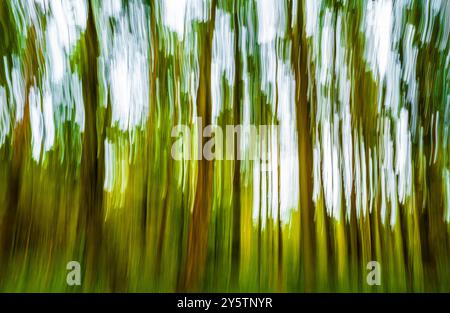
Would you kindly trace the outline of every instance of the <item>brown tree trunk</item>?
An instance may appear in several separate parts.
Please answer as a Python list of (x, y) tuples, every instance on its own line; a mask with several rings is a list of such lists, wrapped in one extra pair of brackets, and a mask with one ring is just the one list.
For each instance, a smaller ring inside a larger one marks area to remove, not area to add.
[(85, 255), (86, 267), (93, 268), (97, 267), (97, 262), (102, 244), (102, 225), (104, 166), (104, 146), (105, 130), (101, 130), (101, 140), (99, 143), (97, 123), (98, 82), (97, 71), (97, 58), (99, 54), (98, 41), (94, 22), (94, 18), (92, 4), (89, 3), (87, 26), (84, 39), (84, 63), (85, 67), (82, 70), (83, 93), (85, 113), (85, 128), (82, 137), (81, 182), (81, 206), (80, 211), (82, 215), (79, 220), (79, 235), (85, 238)]
[[(192, 291), (201, 290), (203, 281), (207, 255), (208, 231), (212, 202), (213, 167), (212, 162), (203, 158), (198, 162), (197, 183), (193, 211), (190, 216), (188, 233), (187, 254), (185, 268), (179, 289)], [(199, 33), (199, 86), (197, 94), (197, 114), (203, 120), (203, 125), (207, 125), (211, 124), (211, 67), (212, 41), (215, 24), (215, 20), (216, 0), (211, 2), (210, 19), (201, 26)], [(205, 140), (200, 133), (201, 139), (201, 147), (204, 146)]]
[(314, 225), (314, 209), (312, 201), (312, 192), (311, 188), (312, 184), (312, 139), (310, 133), (310, 109), (307, 96), (308, 84), (307, 61), (307, 48), (306, 35), (304, 27), (303, 4), (301, 1), (298, 5), (296, 29), (291, 30), (292, 42), (292, 63), (294, 70), (296, 85), (295, 97), (298, 140), (299, 174), (300, 223), (301, 227), (300, 249), (302, 257), (305, 292), (314, 290), (314, 257), (315, 253), (314, 238), (314, 232), (310, 225)]

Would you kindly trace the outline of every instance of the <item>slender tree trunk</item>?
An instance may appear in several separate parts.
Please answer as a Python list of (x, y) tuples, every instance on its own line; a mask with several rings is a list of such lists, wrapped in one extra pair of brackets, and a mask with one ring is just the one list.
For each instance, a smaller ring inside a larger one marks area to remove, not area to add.
[(310, 132), (310, 109), (307, 94), (308, 84), (307, 61), (307, 48), (306, 35), (304, 27), (303, 8), (303, 3), (300, 1), (298, 5), (296, 29), (292, 30), (292, 61), (296, 83), (295, 99), (296, 105), (296, 113), (298, 140), (299, 174), (300, 218), (301, 231), (300, 250), (303, 257), (303, 272), (305, 283), (305, 291), (312, 291), (314, 287), (314, 257), (315, 253), (314, 238), (314, 234), (312, 230), (312, 225), (314, 225), (314, 216), (312, 198), (312, 142)]
[[(212, 201), (213, 163), (203, 158), (198, 162), (197, 183), (193, 211), (190, 216), (189, 223), (187, 250), (187, 256), (184, 275), (182, 282), (181, 290), (201, 290), (203, 281), (207, 255), (208, 232)], [(207, 125), (211, 124), (211, 69), (212, 41), (215, 24), (215, 19), (216, 1), (212, 0), (210, 13), (211, 15), (210, 19), (202, 25), (199, 34), (199, 86), (197, 94), (197, 112), (199, 117), (202, 118), (203, 125)], [(206, 139), (200, 134), (201, 138), (200, 144), (203, 148)]]
[[(234, 146), (235, 156), (233, 182), (233, 223), (232, 246), (232, 282), (233, 288), (237, 288), (239, 281), (240, 264), (241, 216), (241, 197), (240, 193), (241, 189), (240, 178), (240, 145), (241, 138), (238, 138), (235, 142)], [(240, 114), (241, 106), (241, 64), (239, 48), (239, 2), (235, 0), (234, 11), (235, 39), (234, 43), (235, 47), (234, 56), (235, 54), (235, 78), (234, 101), (234, 116), (235, 126), (241, 124)]]
[[(92, 3), (89, 2), (87, 26), (84, 39), (84, 59), (82, 71), (83, 93), (85, 112), (85, 127), (82, 140), (81, 179), (82, 184), (81, 189), (81, 206), (80, 211), (85, 213), (80, 219), (80, 227), (86, 227), (85, 232), (85, 247), (86, 267), (93, 268), (98, 267), (98, 263), (100, 252), (102, 246), (103, 196), (104, 166), (104, 145), (105, 133), (104, 129), (100, 130), (100, 138), (97, 124), (98, 80), (97, 74), (98, 40), (95, 27)], [(80, 229), (80, 236), (84, 230)]]

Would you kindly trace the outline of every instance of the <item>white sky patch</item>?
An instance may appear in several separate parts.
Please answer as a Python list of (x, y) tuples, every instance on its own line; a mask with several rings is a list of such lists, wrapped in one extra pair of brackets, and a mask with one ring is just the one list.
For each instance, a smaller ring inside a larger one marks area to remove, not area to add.
[[(284, 224), (289, 222), (292, 210), (298, 207), (299, 196), (298, 192), (299, 178), (298, 150), (297, 141), (298, 136), (296, 131), (295, 82), (290, 63), (277, 58), (272, 45), (267, 43), (262, 45), (267, 48), (266, 51), (273, 51), (272, 58), (264, 57), (266, 66), (270, 64), (271, 71), (266, 68), (267, 74), (261, 76), (266, 85), (265, 89), (269, 90), (269, 84), (273, 86), (271, 95), (273, 103), (272, 107), (275, 113), (275, 104), (278, 100), (278, 107), (277, 118), (279, 122), (279, 127), (272, 127), (267, 140), (260, 144), (258, 149), (269, 149), (268, 163), (256, 161), (253, 164), (253, 217), (255, 224), (258, 220), (261, 205), (261, 214), (264, 228), (266, 215), (278, 219), (278, 204), (280, 208), (280, 219)], [(244, 124), (250, 122), (249, 112), (244, 107)], [(250, 102), (244, 95), (244, 105), (250, 107)], [(270, 72), (273, 77), (271, 83), (267, 78)], [(244, 87), (249, 88), (245, 83), (248, 78), (244, 75)], [(275, 66), (278, 62), (278, 70), (275, 72)], [(261, 194), (266, 195), (260, 199)], [(274, 91), (278, 88), (278, 94)], [(251, 143), (243, 143), (248, 146)], [(278, 181), (278, 170), (280, 171)], [(280, 190), (278, 194), (278, 183)]]
[(321, 160), (320, 145), (317, 139), (315, 145), (314, 143), (313, 154), (313, 193), (312, 198), (315, 204), (318, 200), (321, 193), (322, 182), (321, 177)]
[(262, 44), (267, 43), (273, 40), (278, 36), (283, 36), (286, 24), (286, 9), (284, 5), (284, 1), (260, 0), (256, 2), (257, 13), (258, 15), (258, 43)]
[(16, 112), (15, 118), (17, 122), (22, 120), (24, 112), (25, 100), (25, 85), (21, 68), (20, 67), (20, 62), (18, 57), (13, 57), (13, 68), (11, 74), (12, 82), (12, 86), (10, 86), (10, 90), (12, 90)]
[[(400, 63), (399, 56), (397, 53), (389, 54), (389, 69), (385, 77), (386, 87), (384, 102), (385, 108), (390, 108), (392, 113), (396, 115), (400, 104), (401, 96), (401, 91), (400, 87), (401, 81), (401, 75), (402, 71)], [(383, 88), (381, 84), (379, 88)]]
[(74, 103), (75, 107), (75, 121), (80, 127), (81, 132), (84, 132), (85, 124), (85, 117), (84, 104), (82, 87), (82, 83), (77, 73), (73, 73), (71, 76), (71, 91), (70, 96), (71, 94), (72, 103)]
[[(381, 213), (382, 223), (384, 224), (387, 218), (389, 217), (391, 228), (395, 226), (397, 219), (398, 200), (397, 191), (397, 180), (394, 165), (394, 144), (391, 138), (391, 123), (389, 118), (383, 117), (382, 120), (383, 126), (381, 138), (380, 137), (381, 150), (378, 156), (380, 159), (381, 191)], [(390, 202), (390, 217), (388, 215), (388, 205)]]
[(408, 129), (408, 111), (404, 108), (401, 109), (400, 117), (396, 125), (396, 165), (395, 169), (398, 176), (398, 195), (400, 203), (404, 204), (406, 197), (410, 195), (412, 188), (412, 180), (413, 180), (411, 167), (412, 161), (411, 157), (412, 149), (411, 137), (410, 133)]
[(102, 9), (104, 10), (104, 14), (108, 16), (118, 16), (120, 13), (122, 9), (122, 0), (104, 0), (102, 3)]
[(234, 54), (235, 48), (234, 42), (235, 35), (231, 28), (231, 15), (219, 9), (216, 10), (215, 24), (215, 28), (213, 36), (212, 59), (211, 66), (211, 84), (212, 106), (212, 119), (213, 123), (217, 122), (218, 117), (227, 104), (222, 103), (225, 91), (222, 85), (222, 78), (225, 77), (228, 85), (233, 87), (235, 79), (235, 58)]
[(320, 84), (325, 85), (330, 84), (331, 80), (331, 76), (333, 73), (332, 68), (334, 61), (333, 54), (334, 56), (334, 48), (335, 34), (333, 18), (333, 14), (331, 10), (327, 9), (325, 13), (323, 29), (321, 35), (321, 45), (320, 56), (321, 54), (320, 63)]
[(113, 207), (123, 207), (124, 195), (128, 182), (128, 161), (127, 144), (123, 138), (121, 138), (115, 142), (110, 141), (109, 139), (105, 139), (104, 143), (105, 155), (105, 175), (103, 187), (105, 191), (112, 193), (113, 200), (117, 203), (112, 204)]
[[(434, 25), (435, 23), (436, 17), (441, 10), (441, 4), (442, 0), (430, 0), (423, 3), (423, 8), (421, 11), (421, 24), (420, 22), (421, 41), (426, 44), (430, 43)], [(446, 1), (448, 0), (443, 0)]]
[(348, 102), (344, 110), (342, 120), (342, 149), (343, 171), (344, 191), (346, 203), (347, 214), (347, 218), (350, 218), (351, 197), (353, 182), (353, 149), (351, 120), (350, 107)]
[[(349, 68), (347, 64), (346, 34), (345, 29), (345, 20), (340, 12), (337, 14), (337, 28), (335, 32), (336, 37), (335, 70), (335, 75), (338, 85), (338, 98), (340, 103), (337, 122), (335, 119), (334, 123), (341, 123), (341, 142), (340, 149), (342, 164), (342, 179), (344, 191), (345, 201), (346, 216), (349, 221), (352, 203), (351, 199), (353, 187), (353, 151), (352, 128), (352, 119), (350, 107), (350, 95), (352, 88), (349, 72)], [(360, 155), (355, 147), (355, 158)], [(357, 160), (354, 167), (358, 168)], [(339, 143), (339, 137), (335, 140)]]
[(111, 61), (111, 79), (110, 86), (112, 106), (112, 123), (118, 123), (120, 130), (126, 130), (128, 127), (131, 97), (131, 74), (128, 67), (128, 57), (125, 50), (117, 53), (115, 58)]
[(275, 111), (276, 97), (276, 86), (277, 74), (276, 69), (278, 60), (275, 48), (275, 41), (262, 44), (259, 47), (261, 67), (261, 89), (267, 97), (272, 107), (272, 110)]
[(306, 35), (309, 37), (313, 36), (317, 31), (319, 27), (319, 17), (321, 5), (322, 5), (321, 0), (306, 0), (306, 10), (305, 14), (307, 18), (306, 19)]
[(322, 162), (321, 166), (322, 172), (322, 180), (325, 202), (328, 214), (332, 216), (333, 198), (333, 182), (332, 178), (333, 172), (333, 148), (331, 140), (331, 133), (330, 124), (328, 120), (324, 120), (321, 125), (321, 142)]
[(179, 38), (183, 38), (184, 34), (185, 17), (186, 11), (186, 6), (187, 0), (163, 0), (163, 19), (165, 24), (171, 31), (176, 32)]
[(364, 137), (361, 134), (360, 138), (361, 142), (360, 143), (360, 150), (361, 174), (361, 181), (360, 188), (361, 190), (362, 206), (363, 215), (365, 218), (368, 213), (368, 207), (367, 207), (369, 200), (368, 202), (367, 185), (367, 177), (368, 177), (367, 173), (366, 152)]
[(441, 2), (440, 21), (440, 26), (442, 27), (440, 39), (440, 43), (439, 47), (440, 51), (443, 51), (447, 45), (448, 41), (450, 37), (450, 22), (448, 18), (449, 15), (450, 17), (450, 2), (446, 1)]
[(52, 79), (53, 83), (59, 83), (62, 79), (67, 66), (65, 58), (65, 54), (64, 49), (59, 40), (58, 34), (59, 32), (58, 26), (54, 20), (50, 19), (48, 23), (47, 33), (48, 51), (48, 64), (47, 68), (52, 74)]
[[(317, 110), (314, 130), (316, 134), (316, 141), (313, 152), (313, 167), (314, 183), (312, 199), (316, 202), (322, 190), (324, 198), (327, 214), (337, 220), (341, 219), (342, 202), (343, 192), (347, 197), (350, 192), (353, 178), (351, 165), (352, 157), (343, 160), (344, 155), (351, 154), (352, 149), (351, 144), (346, 147), (343, 153), (340, 142), (342, 135), (339, 128), (340, 121), (344, 120), (343, 128), (348, 134), (351, 120), (349, 109), (349, 89), (350, 85), (347, 80), (347, 71), (345, 63), (345, 49), (341, 48), (341, 18), (328, 8), (321, 14), (319, 8), (312, 3), (307, 3), (308, 19), (312, 19), (308, 32), (312, 39), (312, 44), (309, 51), (316, 67), (314, 80), (318, 87), (316, 96)], [(333, 75), (338, 76), (338, 95), (342, 108), (340, 112), (333, 109), (336, 105), (331, 84)], [(335, 59), (335, 42), (337, 43), (336, 60)], [(339, 28), (335, 30), (335, 22)], [(345, 140), (351, 140), (351, 136)]]
[(276, 12), (275, 8), (276, 4), (274, 1), (268, 0), (261, 0), (256, 2), (257, 6), (258, 18), (258, 42), (260, 44), (272, 41), (276, 35), (276, 29), (277, 19)]
[(104, 142), (105, 158), (105, 173), (104, 184), (103, 186), (104, 190), (108, 192), (112, 192), (114, 185), (114, 163), (115, 165), (114, 145), (107, 139), (106, 138)]
[(405, 31), (405, 37), (403, 41), (403, 54), (404, 58), (403, 67), (403, 73), (402, 80), (407, 83), (406, 101), (410, 104), (411, 110), (411, 130), (413, 138), (416, 132), (416, 128), (418, 116), (418, 105), (417, 101), (418, 93), (418, 83), (416, 79), (416, 72), (418, 53), (418, 49), (413, 43), (414, 39), (415, 29), (413, 25), (407, 24)]
[[(272, 211), (272, 204), (270, 201), (272, 190), (268, 175), (271, 175), (273, 163), (270, 163), (271, 158), (269, 156), (266, 160), (260, 159), (262, 160), (256, 159), (253, 163), (253, 206), (252, 210), (254, 223), (258, 223), (259, 218), (261, 218), (261, 227), (265, 229), (266, 219)], [(260, 155), (268, 155), (268, 151), (271, 140), (271, 138), (267, 132), (264, 136), (260, 133), (258, 135), (260, 136), (258, 141), (257, 148)]]
[(374, 74), (378, 78), (383, 79), (387, 70), (389, 55), (391, 48), (391, 37), (393, 20), (392, 13), (392, 1), (388, 0), (382, 0), (378, 1), (368, 1), (367, 4), (366, 13), (364, 17), (365, 22), (363, 31), (366, 37), (365, 57)]
[(86, 28), (87, 18), (87, 5), (85, 1), (73, 0), (52, 0), (50, 3), (50, 10), (52, 14), (48, 20), (48, 24), (46, 34), (46, 41), (48, 42), (49, 56), (46, 60), (53, 74), (52, 77), (54, 83), (60, 83), (69, 65), (69, 56), (79, 38), (82, 31)]
[(211, 8), (211, 1), (209, 0), (188, 0), (190, 1), (186, 1), (186, 23), (190, 26), (193, 21), (207, 21), (209, 17)]
[(8, 109), (6, 96), (6, 92), (4, 87), (0, 85), (0, 147), (4, 144), (6, 136), (9, 134), (11, 126), (11, 121)]
[(9, 75), (10, 72), (6, 56), (4, 58), (4, 66), (5, 74), (7, 85), (9, 92), (9, 99), (12, 108), (15, 108), (15, 121), (18, 122), (22, 120), (24, 111), (25, 99), (25, 84), (22, 73), (20, 59), (16, 55), (12, 55), (12, 60), (13, 66), (11, 70), (11, 75)]
[[(82, 83), (77, 73), (66, 73), (61, 84), (52, 84), (51, 79), (44, 75), (43, 79), (45, 86), (41, 87), (43, 94), (45, 94), (47, 98), (47, 102), (52, 104), (51, 110), (54, 115), (55, 128), (60, 127), (63, 123), (71, 121), (77, 124), (81, 133), (84, 132), (85, 120), (84, 101), (83, 96)], [(50, 122), (49, 117), (46, 121)]]
[[(332, 215), (338, 220), (340, 220), (341, 216), (342, 182), (341, 167), (342, 161), (340, 152), (339, 133), (339, 123), (336, 122), (332, 124), (332, 139), (333, 143), (332, 150), (332, 177), (327, 179), (332, 180)], [(334, 114), (334, 120), (338, 120), (337, 114)]]
[[(99, 62), (102, 66), (101, 71), (103, 75), (99, 75), (99, 85), (108, 86), (111, 97), (112, 113), (112, 125), (117, 125), (121, 131), (131, 131), (136, 127), (144, 125), (148, 117), (149, 95), (149, 33), (148, 20), (146, 14), (146, 6), (140, 1), (136, 0), (128, 3), (127, 12), (121, 10), (112, 4), (109, 10), (100, 10), (98, 20), (99, 26), (106, 38), (100, 41), (101, 54)], [(117, 23), (114, 31), (109, 28), (109, 17), (114, 17)], [(107, 13), (114, 13), (114, 16), (103, 15)]]
[(44, 144), (44, 151), (49, 151), (52, 147), (54, 143), (55, 137), (55, 133), (54, 118), (53, 109), (52, 96), (49, 89), (44, 90), (42, 106), (43, 104), (43, 118), (45, 135)]
[(276, 69), (279, 61), (276, 49), (276, 38), (284, 35), (285, 26), (287, 25), (286, 7), (282, 1), (278, 2), (269, 0), (256, 1), (257, 6), (258, 22), (258, 38), (261, 68), (261, 89), (269, 99), (273, 111), (275, 111), (276, 95), (276, 82), (278, 78)]
[(450, 223), (450, 172), (446, 167), (443, 171), (443, 179), (444, 181), (443, 188), (444, 186), (445, 203), (444, 221), (447, 221), (445, 222)]
[(44, 123), (41, 108), (41, 96), (38, 88), (34, 86), (30, 88), (29, 97), (29, 105), (30, 123), (32, 136), (31, 140), (32, 150), (32, 156), (35, 161), (38, 162), (40, 161), (40, 156), (42, 147), (42, 143), (44, 135)]
[(355, 182), (356, 210), (357, 218), (365, 217), (368, 211), (367, 208), (367, 193), (366, 176), (367, 174), (366, 167), (364, 138), (356, 132), (354, 137), (355, 157)]
[[(338, 123), (332, 123), (328, 120), (324, 120), (321, 124), (321, 134), (320, 138), (321, 156), (322, 162), (321, 167), (323, 194), (328, 215), (333, 217), (339, 221), (341, 216), (341, 190), (342, 186), (341, 175), (341, 160), (339, 154), (339, 147), (337, 143), (338, 137)], [(317, 189), (313, 193), (317, 200)], [(316, 183), (321, 180), (314, 178)], [(315, 162), (318, 162), (317, 157), (315, 157)]]
[(368, 168), (369, 174), (369, 212), (372, 213), (373, 205), (374, 207), (374, 200), (378, 192), (378, 166), (376, 148), (373, 149), (369, 148), (369, 170)]
[(280, 166), (280, 217), (283, 222), (287, 223), (290, 218), (291, 209), (297, 208), (299, 199), (299, 176), (298, 143), (297, 144), (298, 136), (296, 130), (297, 129), (295, 99), (295, 82), (294, 75), (290, 66), (289, 61), (287, 64), (280, 61), (277, 78), (278, 90), (278, 120), (280, 121), (279, 130), (279, 136), (280, 140), (279, 144), (280, 156), (279, 162)]
[[(242, 111), (241, 122), (245, 127), (249, 127), (251, 118), (250, 117), (252, 105), (250, 90), (250, 75), (248, 71), (248, 63), (247, 58), (243, 58), (242, 61), (242, 107)], [(241, 35), (241, 51), (242, 55), (247, 55), (247, 48), (246, 43), (248, 39), (248, 31), (246, 27), (242, 27), (240, 35)], [(250, 140), (247, 136), (243, 136), (242, 141), (242, 151), (245, 160), (249, 159), (250, 152), (251, 148), (251, 144)], [(252, 166), (249, 162), (241, 162), (241, 168), (243, 172), (244, 183), (246, 186), (250, 178), (248, 169)]]

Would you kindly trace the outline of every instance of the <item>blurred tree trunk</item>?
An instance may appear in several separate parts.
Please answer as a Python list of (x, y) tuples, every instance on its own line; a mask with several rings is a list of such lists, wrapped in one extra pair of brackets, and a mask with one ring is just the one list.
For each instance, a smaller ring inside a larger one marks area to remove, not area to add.
[[(209, 222), (212, 204), (213, 170), (213, 163), (203, 158), (198, 162), (197, 183), (193, 211), (191, 213), (188, 232), (187, 254), (185, 268), (179, 289), (193, 291), (202, 289), (204, 274), (206, 264)], [(201, 24), (199, 32), (199, 85), (197, 95), (197, 116), (202, 119), (203, 126), (211, 124), (211, 74), (212, 40), (214, 31), (215, 23), (216, 0), (212, 0), (210, 11), (211, 16), (209, 20)], [(206, 139), (199, 133), (200, 140), (199, 145), (203, 147)], [(199, 131), (203, 132), (203, 128)]]
[(82, 71), (83, 95), (85, 110), (85, 127), (82, 139), (81, 180), (81, 205), (80, 212), (84, 212), (79, 221), (79, 228), (86, 227), (84, 235), (84, 229), (79, 229), (79, 234), (84, 237), (86, 267), (91, 268), (95, 268), (98, 261), (102, 246), (103, 204), (104, 160), (104, 149), (105, 129), (98, 129), (97, 119), (99, 106), (97, 105), (98, 99), (97, 58), (99, 54), (98, 40), (94, 22), (92, 3), (89, 1), (88, 12), (87, 26), (84, 37)]
[(314, 223), (314, 216), (312, 198), (312, 146), (312, 141), (310, 133), (310, 107), (307, 95), (308, 86), (307, 57), (307, 44), (306, 39), (303, 2), (299, 1), (297, 9), (297, 18), (296, 27), (291, 31), (292, 49), (292, 62), (296, 83), (295, 99), (296, 105), (296, 113), (298, 140), (299, 176), (300, 223), (301, 227), (300, 249), (302, 257), (303, 265), (304, 285), (305, 291), (312, 291), (314, 288), (314, 257), (315, 253), (314, 238), (314, 234), (312, 230)]
[[(233, 219), (232, 250), (232, 282), (233, 288), (237, 288), (239, 282), (240, 262), (241, 221), (241, 188), (240, 179), (241, 181), (240, 172), (240, 137), (234, 143), (235, 158), (233, 180)], [(234, 125), (241, 125), (240, 110), (241, 112), (241, 63), (239, 45), (239, 33), (240, 29), (239, 20), (239, 1), (236, 0), (234, 4), (234, 20), (235, 32), (234, 41), (235, 49), (234, 53), (235, 69), (234, 107), (233, 115), (234, 119)]]

